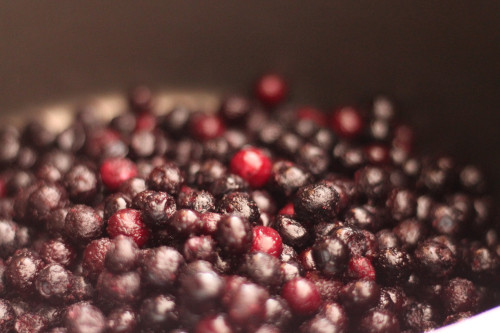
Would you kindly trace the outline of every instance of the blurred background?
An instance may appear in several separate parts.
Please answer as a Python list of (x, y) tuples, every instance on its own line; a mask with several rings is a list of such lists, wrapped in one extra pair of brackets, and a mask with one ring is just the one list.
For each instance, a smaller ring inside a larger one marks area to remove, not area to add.
[(246, 92), (258, 74), (271, 70), (284, 74), (291, 81), (293, 100), (298, 103), (307, 103), (326, 108), (354, 101), (379, 92), (386, 93), (398, 100), (403, 117), (417, 126), (420, 146), (431, 145), (433, 150), (450, 152), (464, 161), (477, 161), (498, 186), (500, 179), (497, 170), (500, 165), (498, 128), (500, 124), (500, 1), (367, 1), (210, 1), (43, 1), (16, 0), (0, 2), (0, 116), (38, 105), (105, 92), (121, 91), (138, 82), (161, 88), (207, 89), (216, 92)]

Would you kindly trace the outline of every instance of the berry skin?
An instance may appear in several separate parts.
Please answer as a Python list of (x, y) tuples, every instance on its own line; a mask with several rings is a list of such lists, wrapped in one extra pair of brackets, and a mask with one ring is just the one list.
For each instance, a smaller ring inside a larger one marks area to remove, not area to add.
[(475, 313), (478, 309), (479, 295), (474, 285), (471, 281), (461, 278), (453, 278), (444, 287), (441, 297), (445, 308), (448, 314), (457, 314), (463, 312), (471, 312)]
[(312, 253), (315, 263), (320, 271), (324, 274), (331, 277), (343, 272), (346, 267), (349, 257), (349, 252), (347, 247), (339, 238), (328, 238), (317, 242), (313, 246)]
[(229, 319), (234, 323), (242, 327), (250, 327), (250, 324), (254, 326), (260, 324), (264, 319), (266, 310), (265, 305), (269, 295), (266, 289), (253, 283), (244, 282), (235, 287), (227, 301), (227, 310)]
[(260, 215), (259, 209), (257, 206), (256, 202), (252, 199), (248, 193), (242, 192), (231, 192), (231, 193), (224, 195), (222, 199), (219, 201), (218, 208), (218, 213), (229, 215), (227, 214), (237, 215), (249, 220), (251, 222), (258, 222)]
[(105, 258), (108, 251), (112, 245), (111, 240), (107, 238), (100, 238), (89, 243), (85, 248), (83, 253), (82, 264), (83, 271), (85, 276), (92, 280), (95, 280), (104, 268)]
[(168, 288), (172, 286), (179, 276), (181, 268), (184, 266), (184, 258), (178, 251), (173, 248), (165, 246), (145, 250), (145, 252), (142, 256), (140, 267), (142, 268), (143, 279), (146, 283), (155, 287)]
[(297, 278), (286, 283), (282, 288), (281, 295), (287, 302), (294, 314), (301, 316), (308, 316), (314, 314), (319, 308), (321, 304), (321, 296), (314, 284), (305, 278)]
[(313, 223), (317, 223), (321, 221), (329, 222), (335, 218), (339, 212), (340, 198), (339, 194), (331, 183), (323, 181), (318, 183), (305, 186), (300, 188), (297, 193), (294, 202), (294, 206), (295, 212), (299, 218), (304, 221), (310, 221)]
[(135, 196), (132, 202), (133, 207), (141, 210), (145, 223), (152, 227), (158, 227), (165, 226), (170, 218), (173, 216), (176, 211), (176, 206), (175, 199), (167, 193), (146, 190), (139, 193)]
[(241, 177), (249, 183), (252, 188), (260, 188), (266, 184), (271, 174), (272, 165), (268, 156), (260, 149), (251, 147), (241, 150), (234, 155), (230, 163), (231, 172)]
[(359, 332), (364, 333), (400, 333), (400, 327), (398, 319), (396, 315), (390, 311), (377, 309), (373, 309), (368, 312), (361, 320), (359, 328)]
[(139, 250), (137, 244), (131, 239), (123, 235), (119, 235), (112, 240), (112, 245), (106, 254), (105, 263), (107, 269), (113, 272), (119, 273), (129, 271), (135, 267), (137, 263), (139, 254)]
[(256, 85), (255, 93), (260, 102), (271, 107), (276, 105), (283, 101), (286, 96), (288, 92), (288, 87), (286, 83), (282, 77), (277, 74), (266, 74), (259, 79)]
[(119, 235), (123, 235), (128, 237), (135, 241), (139, 247), (143, 246), (147, 241), (150, 235), (150, 231), (146, 226), (143, 221), (141, 212), (136, 210), (130, 209), (122, 209), (109, 218), (108, 222), (107, 231), (109, 235), (113, 238)]
[(135, 271), (123, 273), (114, 273), (104, 270), (99, 276), (96, 287), (99, 297), (107, 302), (110, 301), (116, 304), (126, 304), (134, 302), (139, 299), (141, 286), (140, 283), (140, 274)]
[(26, 249), (22, 249), (16, 251), (6, 262), (7, 265), (4, 274), (5, 282), (14, 290), (22, 294), (28, 294), (33, 291), (36, 278), (43, 267), (43, 263), (36, 253)]
[(331, 127), (338, 136), (345, 139), (354, 139), (361, 135), (364, 129), (364, 121), (359, 111), (352, 107), (344, 107), (339, 109), (335, 110), (331, 117), (330, 124)]
[(136, 165), (131, 161), (125, 158), (118, 158), (110, 158), (104, 161), (101, 166), (100, 171), (101, 178), (104, 184), (111, 191), (117, 191), (120, 185), (124, 182), (136, 176), (138, 172)]
[(378, 285), (372, 280), (365, 279), (361, 279), (350, 283), (343, 287), (340, 294), (340, 298), (341, 302), (350, 313), (361, 313), (364, 311), (369, 309), (376, 304), (379, 299), (380, 293), (380, 289)]
[(44, 299), (54, 302), (58, 302), (65, 298), (70, 289), (71, 279), (71, 273), (67, 271), (64, 267), (58, 264), (52, 264), (47, 266), (41, 270), (35, 282), (35, 285), (39, 295)]
[(377, 271), (377, 275), (378, 281), (388, 285), (398, 284), (404, 282), (410, 276), (412, 267), (412, 259), (406, 251), (395, 247), (381, 250), (374, 261), (374, 265)]
[(186, 265), (179, 276), (180, 289), (186, 304), (190, 306), (192, 311), (198, 312), (202, 312), (213, 308), (214, 306), (220, 299), (224, 290), (224, 280), (213, 268), (211, 264), (205, 261), (199, 260)]
[(81, 205), (75, 205), (69, 210), (65, 220), (65, 235), (77, 244), (84, 244), (101, 236), (104, 226), (104, 222), (102, 219), (92, 207)]
[(253, 241), (251, 251), (253, 252), (258, 251), (266, 253), (275, 257), (279, 258), (281, 254), (283, 249), (283, 245), (281, 237), (279, 233), (274, 229), (270, 227), (261, 226), (257, 226), (253, 228)]
[(16, 315), (13, 308), (12, 307), (8, 300), (2, 299), (0, 299), (0, 331), (4, 332), (8, 332), (13, 328)]
[(147, 184), (149, 188), (153, 190), (158, 191), (166, 192), (171, 195), (176, 195), (179, 191), (184, 181), (184, 179), (180, 170), (174, 163), (167, 163), (153, 169), (149, 175), (147, 179)]
[(235, 215), (227, 215), (222, 218), (218, 224), (217, 229), (216, 240), (223, 251), (232, 255), (238, 255), (246, 252), (252, 247), (253, 234), (250, 223), (246, 218)]
[(217, 314), (219, 315), (208, 316), (199, 321), (195, 329), (194, 333), (232, 333), (234, 332), (226, 315), (222, 314)]
[(365, 278), (371, 280), (375, 280), (375, 275), (376, 277), (375, 271), (370, 260), (364, 257), (357, 256), (350, 259), (348, 266), (347, 274), (349, 278), (357, 279), (361, 279)]
[(103, 333), (106, 328), (106, 323), (105, 318), (101, 311), (96, 307), (88, 303), (77, 303), (68, 307), (64, 316), (64, 320), (65, 326), (68, 330), (69, 333)]
[(138, 313), (128, 306), (125, 306), (120, 308), (115, 309), (108, 315), (107, 322), (108, 331), (111, 333), (134, 333), (138, 323)]

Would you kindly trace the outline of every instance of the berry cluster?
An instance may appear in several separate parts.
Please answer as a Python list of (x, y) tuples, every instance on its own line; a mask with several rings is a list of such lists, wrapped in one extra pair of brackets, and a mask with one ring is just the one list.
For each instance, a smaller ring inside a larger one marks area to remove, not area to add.
[(72, 126), (55, 135), (37, 123), (30, 123), (21, 131), (5, 126), (0, 131), (0, 332), (22, 333), (130, 333), (134, 332), (209, 333), (350, 332), (373, 333), (420, 332), (458, 321), (499, 304), (500, 246), (492, 199), (486, 193), (486, 181), (478, 167), (458, 165), (450, 156), (420, 157), (415, 152), (414, 130), (395, 119), (394, 104), (384, 97), (375, 98), (368, 106), (343, 106), (328, 114), (312, 107), (281, 107), (289, 88), (281, 77), (272, 73), (261, 78), (256, 87), (256, 101), (238, 95), (226, 98), (215, 115), (178, 107), (163, 116), (156, 116), (153, 96), (146, 87), (135, 88), (129, 95), (129, 110), (115, 117), (109, 124), (101, 124), (89, 108), (79, 111)]

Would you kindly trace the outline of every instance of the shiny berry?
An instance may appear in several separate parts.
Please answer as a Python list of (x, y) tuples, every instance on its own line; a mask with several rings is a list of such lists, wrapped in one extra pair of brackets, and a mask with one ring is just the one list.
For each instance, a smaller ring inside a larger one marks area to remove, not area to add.
[(257, 226), (253, 228), (253, 241), (251, 251), (257, 251), (264, 252), (275, 257), (279, 258), (281, 254), (283, 247), (282, 239), (278, 232), (274, 229), (270, 227), (261, 226)]
[(236, 153), (231, 160), (230, 165), (231, 172), (238, 175), (248, 182), (253, 188), (258, 188), (264, 186), (270, 177), (272, 164), (268, 156), (260, 149), (251, 147), (252, 148), (245, 148)]
[(400, 333), (400, 327), (397, 315), (387, 310), (374, 309), (365, 314), (361, 320), (359, 328), (359, 333)]
[(344, 271), (349, 259), (349, 252), (347, 246), (340, 239), (332, 237), (317, 242), (313, 245), (312, 252), (314, 259), (314, 261), (320, 271), (327, 276), (334, 276)]
[(216, 239), (222, 250), (229, 254), (238, 255), (247, 252), (252, 246), (253, 234), (250, 223), (246, 218), (235, 215), (227, 215), (222, 218), (218, 224), (217, 228)]
[(157, 191), (161, 191), (166, 192), (171, 195), (174, 195), (178, 193), (184, 181), (184, 179), (180, 170), (174, 163), (168, 163), (157, 167), (152, 170), (147, 179), (147, 184), (150, 189)]
[(324, 181), (318, 183), (305, 186), (299, 189), (294, 200), (294, 206), (295, 212), (299, 219), (316, 223), (322, 221), (330, 221), (336, 217), (339, 211), (340, 198), (339, 194), (336, 190), (330, 183)]
[(141, 264), (143, 279), (146, 283), (155, 287), (169, 288), (174, 284), (178, 277), (181, 269), (184, 265), (184, 258), (178, 251), (173, 248), (165, 246), (145, 250), (145, 253), (142, 255)]
[(150, 235), (150, 231), (144, 223), (140, 211), (135, 210), (131, 209), (124, 209), (119, 211), (109, 218), (108, 222), (107, 231), (109, 235), (113, 238), (119, 235), (123, 235), (129, 237), (136, 242), (139, 247), (143, 246), (147, 241)]
[(317, 289), (313, 283), (306, 279), (302, 278), (297, 278), (286, 283), (281, 291), (281, 295), (287, 302), (294, 314), (301, 316), (308, 316), (314, 314), (319, 308), (321, 304), (321, 297)]
[(376, 304), (379, 298), (380, 294), (380, 289), (378, 285), (372, 280), (366, 279), (362, 279), (350, 283), (343, 287), (340, 294), (340, 299), (342, 303), (346, 308), (348, 312), (353, 313), (360, 313), (369, 309)]
[(190, 133), (196, 138), (202, 141), (209, 140), (221, 136), (225, 131), (225, 126), (222, 120), (218, 116), (214, 115), (196, 114), (198, 115), (194, 115), (190, 121)]
[(131, 161), (127, 159), (123, 158), (111, 158), (106, 160), (105, 160), (101, 166), (100, 171), (101, 178), (103, 182), (110, 191), (114, 191), (118, 189), (122, 183), (129, 179), (134, 178), (138, 173), (136, 165)]
[(65, 221), (65, 232), (66, 236), (78, 244), (82, 243), (86, 243), (101, 236), (104, 228), (104, 222), (102, 219), (92, 207), (83, 205), (75, 205), (67, 213)]
[(103, 333), (106, 328), (106, 322), (103, 313), (96, 307), (88, 303), (76, 303), (67, 308), (63, 319), (66, 327), (70, 333)]
[(343, 107), (334, 111), (331, 117), (330, 126), (338, 136), (347, 139), (354, 139), (358, 137), (363, 132), (364, 128), (364, 122), (363, 118), (358, 110), (353, 107)]
[(260, 77), (256, 85), (255, 89), (255, 93), (260, 102), (266, 105), (270, 106), (274, 106), (278, 104), (283, 101), (286, 96), (288, 92), (288, 87), (284, 79), (280, 75), (271, 73)]

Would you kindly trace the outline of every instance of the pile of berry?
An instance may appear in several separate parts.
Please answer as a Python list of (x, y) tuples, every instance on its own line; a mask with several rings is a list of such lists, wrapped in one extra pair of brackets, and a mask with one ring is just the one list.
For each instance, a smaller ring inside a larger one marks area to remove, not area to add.
[(224, 99), (217, 114), (212, 115), (178, 106), (162, 117), (154, 115), (154, 100), (148, 88), (136, 88), (129, 94), (130, 110), (114, 118), (109, 124), (100, 124), (89, 109), (80, 111), (71, 127), (56, 135), (36, 123), (30, 123), (21, 131), (5, 126), (0, 132), (0, 332), (59, 333), (193, 332), (204, 333), (254, 332), (263, 333), (296, 332), (310, 333), (355, 332), (421, 332), (461, 320), (499, 303), (500, 247), (491, 198), (485, 194), (486, 182), (478, 167), (460, 166), (449, 156), (423, 158), (415, 155), (413, 130), (395, 119), (393, 103), (381, 96), (365, 107), (341, 107), (328, 114), (311, 107), (293, 108), (278, 105), (287, 97), (287, 85), (278, 75), (266, 75), (256, 84), (256, 102), (237, 95)]

